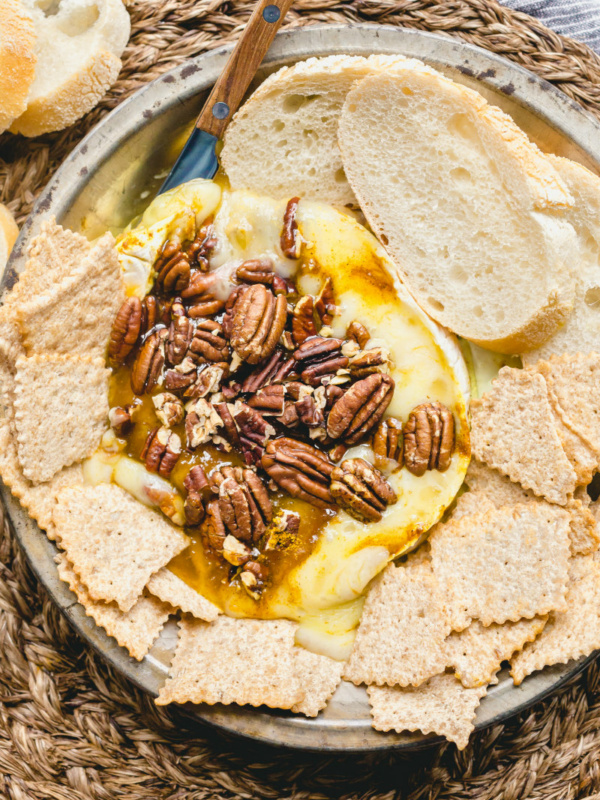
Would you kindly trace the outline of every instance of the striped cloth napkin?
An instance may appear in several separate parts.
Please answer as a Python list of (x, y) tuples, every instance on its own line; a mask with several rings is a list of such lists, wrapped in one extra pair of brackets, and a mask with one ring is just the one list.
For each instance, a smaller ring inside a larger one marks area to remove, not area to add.
[(536, 17), (550, 28), (560, 33), (585, 43), (600, 53), (600, 0), (503, 0), (504, 4), (512, 9), (522, 11)]

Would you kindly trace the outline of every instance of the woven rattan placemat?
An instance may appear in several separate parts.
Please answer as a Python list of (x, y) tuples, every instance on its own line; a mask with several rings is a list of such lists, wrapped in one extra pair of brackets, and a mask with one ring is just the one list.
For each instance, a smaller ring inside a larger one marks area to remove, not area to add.
[[(57, 800), (203, 800), (207, 798), (330, 799), (376, 800), (442, 798), (489, 800), (541, 800), (600, 799), (600, 673), (596, 662), (568, 688), (506, 724), (495, 726), (477, 735), (463, 754), (450, 745), (406, 757), (395, 753), (368, 757), (307, 755), (273, 749), (223, 736), (208, 728), (190, 729), (176, 711), (158, 711), (153, 702), (117, 675), (74, 634), (29, 570), (7, 525), (0, 522), (0, 733), (0, 796), (16, 800), (51, 798)], [(212, 0), (136, 0), (130, 7), (133, 25), (120, 80), (100, 106), (71, 130), (33, 140), (7, 135), (0, 137), (0, 197), (22, 221), (31, 209), (35, 196), (74, 145), (104, 113), (145, 83), (185, 59), (237, 38), (253, 3)], [(372, 0), (296, 0), (287, 26), (354, 21), (393, 24), (455, 35), (515, 61), (555, 84), (600, 118), (600, 59), (583, 45), (558, 36), (528, 16), (507, 10), (488, 0), (408, 0), (376, 2)]]

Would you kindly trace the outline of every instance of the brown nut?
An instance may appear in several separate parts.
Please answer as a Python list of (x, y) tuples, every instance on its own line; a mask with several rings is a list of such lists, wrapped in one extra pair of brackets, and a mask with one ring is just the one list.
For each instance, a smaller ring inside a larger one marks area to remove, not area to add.
[(268, 423), (260, 412), (244, 403), (238, 402), (233, 406), (232, 415), (238, 431), (240, 447), (245, 460), (248, 465), (255, 465), (259, 463), (264, 452), (266, 444), (275, 433), (274, 428)]
[(154, 267), (157, 275), (156, 280), (157, 285), (161, 287), (166, 294), (179, 293), (188, 286), (191, 273), (189, 259), (185, 252), (182, 251), (179, 238), (176, 236), (166, 243)]
[(131, 414), (127, 408), (118, 407), (114, 407), (109, 410), (109, 422), (117, 437), (123, 437), (132, 429), (132, 423)]
[(114, 364), (123, 364), (136, 345), (141, 332), (142, 322), (142, 302), (136, 297), (130, 297), (124, 301), (113, 323), (109, 341), (108, 356)]
[(281, 295), (275, 297), (271, 291), (261, 284), (254, 284), (239, 295), (235, 303), (231, 325), (231, 345), (240, 357), (251, 364), (256, 364), (270, 356), (276, 346), (283, 331), (287, 317), (287, 302), (285, 296)]
[(161, 428), (152, 430), (148, 435), (140, 456), (141, 460), (145, 461), (146, 469), (151, 472), (157, 472), (160, 476), (168, 478), (178, 460), (181, 453), (181, 441), (178, 435), (171, 432), (168, 428), (162, 427)]
[(355, 518), (365, 522), (379, 521), (382, 517), (382, 513), (388, 505), (397, 502), (397, 496), (389, 484), (377, 469), (361, 458), (344, 460), (339, 467), (335, 467), (331, 474), (331, 493), (339, 505)]
[(353, 384), (335, 403), (329, 413), (327, 421), (327, 433), (333, 439), (343, 438), (347, 444), (355, 444), (379, 423), (392, 398), (395, 384), (390, 376), (379, 373), (375, 373)]
[(267, 566), (256, 561), (251, 560), (245, 564), (240, 574), (240, 580), (249, 595), (254, 599), (258, 600), (265, 586), (269, 573)]
[(156, 384), (164, 364), (163, 341), (167, 331), (163, 329), (151, 333), (146, 339), (137, 356), (132, 368), (130, 380), (132, 389), (137, 396), (150, 391)]
[(244, 262), (236, 269), (236, 278), (239, 282), (254, 283), (261, 283), (267, 285), (272, 285), (274, 277), (273, 265), (271, 261), (266, 259), (252, 259)]
[(393, 417), (381, 420), (376, 429), (373, 438), (373, 448), (375, 455), (375, 462), (376, 466), (385, 466), (387, 460), (392, 460), (397, 461), (400, 467), (403, 465), (403, 427), (401, 421)]
[(228, 360), (229, 356), (229, 346), (223, 332), (221, 324), (212, 320), (206, 320), (199, 320), (189, 348), (190, 354), (194, 361), (199, 364), (209, 362), (223, 362)]
[(219, 277), (214, 273), (205, 273), (198, 272), (192, 278), (187, 288), (180, 293), (184, 300), (192, 300), (188, 310), (188, 315), (193, 318), (209, 317), (221, 312), (225, 307), (225, 301), (216, 295), (219, 283)]
[(422, 476), (426, 470), (446, 471), (450, 464), (455, 443), (454, 420), (452, 413), (442, 404), (436, 401), (417, 406), (411, 413), (404, 427), (404, 459), (406, 467), (409, 471), (418, 476)]
[(208, 481), (205, 473), (203, 469), (200, 465), (195, 465), (189, 471), (184, 480), (184, 487), (187, 493), (186, 499), (184, 503), (184, 512), (187, 525), (194, 527), (200, 524), (205, 516), (205, 511), (202, 493), (208, 486)]
[(142, 305), (142, 312), (141, 335), (146, 335), (154, 328), (158, 320), (158, 302), (155, 296), (149, 295), (144, 298)]
[(162, 425), (166, 426), (167, 428), (172, 427), (182, 422), (184, 418), (184, 408), (180, 399), (174, 395), (168, 392), (164, 392), (157, 395), (153, 396), (152, 400), (155, 408), (155, 413)]
[(280, 246), (283, 253), (286, 257), (294, 260), (300, 258), (302, 240), (298, 230), (296, 218), (297, 210), (300, 199), (299, 197), (293, 197), (288, 202), (284, 214), (284, 221), (280, 239)]
[(321, 288), (315, 302), (315, 308), (321, 321), (322, 325), (330, 325), (337, 310), (334, 294), (332, 279), (328, 277)]
[(274, 415), (278, 416), (283, 413), (285, 400), (285, 390), (283, 385), (270, 385), (259, 390), (249, 398), (247, 402), (250, 407), (258, 410), (265, 415)]
[(185, 246), (185, 252), (188, 257), (191, 266), (198, 268), (202, 272), (206, 272), (209, 267), (208, 259), (211, 252), (217, 246), (218, 241), (215, 235), (211, 217), (206, 220), (197, 233), (193, 241)]
[(293, 340), (296, 345), (300, 345), (311, 337), (316, 336), (317, 332), (314, 320), (314, 301), (312, 295), (305, 295), (299, 299), (294, 309), (292, 319), (292, 334)]
[(182, 362), (192, 341), (194, 333), (194, 327), (192, 322), (187, 316), (181, 315), (175, 315), (170, 325), (168, 334), (165, 345), (165, 355), (168, 363), (174, 366)]
[(291, 371), (294, 365), (293, 359), (288, 359), (291, 363), (288, 370), (283, 370), (284, 364), (287, 364), (285, 354), (281, 351), (275, 351), (263, 364), (253, 369), (244, 380), (241, 385), (241, 391), (252, 393), (271, 384), (277, 380), (281, 380), (285, 377), (285, 373)]
[(297, 401), (295, 405), (299, 420), (310, 428), (315, 428), (324, 424), (324, 415), (322, 409), (318, 408), (313, 395), (307, 395), (302, 399)]
[(346, 333), (346, 339), (356, 341), (362, 350), (363, 349), (371, 337), (369, 332), (366, 327), (357, 321), (353, 321), (347, 328)]
[(228, 365), (224, 362), (220, 362), (203, 367), (198, 370), (196, 382), (184, 391), (184, 397), (195, 398), (202, 398), (220, 390), (221, 383), (226, 376), (228, 371)]
[(218, 494), (221, 517), (228, 532), (237, 539), (247, 543), (254, 544), (261, 538), (272, 518), (272, 506), (267, 490), (258, 476), (251, 470), (238, 467), (223, 467), (210, 474), (210, 487)]
[(318, 386), (324, 378), (335, 375), (338, 370), (348, 366), (348, 358), (341, 355), (342, 340), (338, 339), (314, 336), (301, 344), (293, 354), (293, 358), (299, 363), (297, 368), (303, 381), (312, 386)]
[(208, 541), (209, 546), (217, 552), (222, 553), (224, 543), (227, 533), (221, 515), (219, 507), (219, 503), (216, 499), (211, 501), (207, 504), (206, 511), (206, 516), (202, 525), (202, 532)]
[(268, 475), (285, 491), (293, 497), (299, 498), (319, 507), (325, 507), (334, 503), (329, 488), (330, 477), (334, 466), (325, 453), (310, 445), (287, 437), (269, 442), (260, 464)]
[(381, 347), (376, 347), (360, 352), (349, 360), (349, 369), (353, 378), (363, 378), (370, 374), (377, 372), (385, 371), (389, 361), (389, 353)]

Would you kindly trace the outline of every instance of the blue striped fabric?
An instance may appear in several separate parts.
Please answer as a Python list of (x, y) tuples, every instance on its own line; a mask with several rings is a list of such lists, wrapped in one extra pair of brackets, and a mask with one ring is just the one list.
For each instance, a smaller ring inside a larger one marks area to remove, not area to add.
[(600, 0), (504, 0), (504, 4), (513, 9), (525, 12), (537, 18), (550, 28), (560, 33), (585, 43), (600, 53)]

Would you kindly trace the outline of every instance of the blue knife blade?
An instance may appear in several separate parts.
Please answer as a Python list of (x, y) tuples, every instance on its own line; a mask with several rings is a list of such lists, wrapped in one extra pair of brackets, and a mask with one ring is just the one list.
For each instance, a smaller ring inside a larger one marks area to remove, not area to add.
[(205, 131), (195, 128), (183, 148), (174, 166), (159, 190), (159, 194), (163, 193), (193, 179), (198, 178), (212, 179), (218, 170), (218, 159), (216, 153), (217, 137)]

